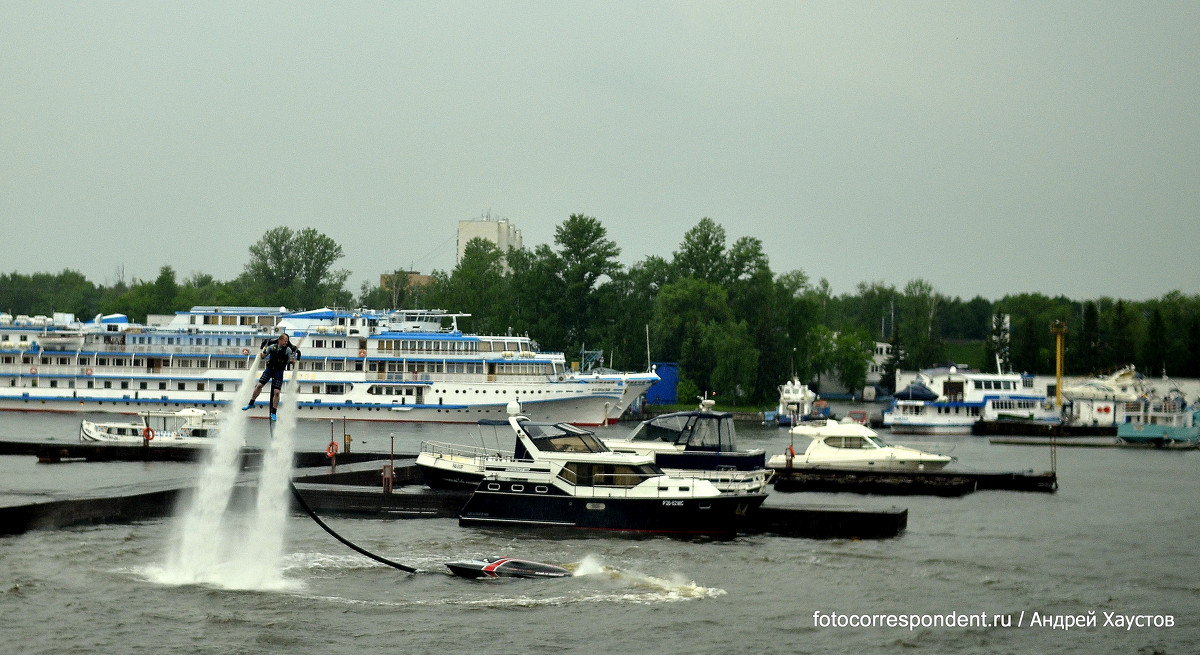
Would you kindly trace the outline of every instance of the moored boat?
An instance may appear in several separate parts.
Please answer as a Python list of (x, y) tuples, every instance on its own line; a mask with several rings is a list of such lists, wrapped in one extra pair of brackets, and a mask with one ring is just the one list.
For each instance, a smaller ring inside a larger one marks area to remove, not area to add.
[(529, 335), (474, 335), (459, 330), (458, 320), (469, 315), (436, 310), (319, 310), (294, 312), (278, 307), (200, 306), (140, 325), (117, 313), (80, 323), (70, 314), (0, 319), (0, 410), (135, 413), (144, 410), (222, 407), (229, 403), (249, 369), (264, 366), (256, 357), (263, 342), (286, 331), (304, 351), (296, 372), (300, 418), (416, 422), (474, 423), (482, 418), (503, 418), (509, 401), (520, 402), (525, 413), (538, 420), (598, 425), (614, 422), (659, 378), (653, 371), (641, 373), (595, 369), (576, 373), (568, 366), (563, 353), (543, 351)]
[(742, 450), (737, 449), (735, 424), (732, 413), (712, 411), (714, 401), (704, 400), (699, 410), (663, 414), (642, 422), (624, 439), (604, 439), (604, 443), (610, 450), (652, 456), (655, 462), (667, 474), (678, 477), (704, 478), (712, 482), (723, 491), (739, 491), (757, 492), (765, 488), (771, 473), (765, 466), (766, 458), (764, 449)]
[(767, 465), (774, 469), (813, 469), (817, 468), (862, 469), (885, 471), (929, 471), (941, 469), (954, 460), (953, 457), (902, 446), (891, 445), (881, 440), (873, 430), (856, 422), (845, 420), (841, 422), (829, 420), (821, 424), (808, 424), (792, 428), (791, 434), (812, 439), (802, 453), (797, 453), (792, 445), (783, 454), (772, 456)]
[(97, 422), (82, 420), (79, 435), (81, 441), (133, 444), (174, 445), (210, 445), (219, 433), (219, 413), (191, 408), (175, 411), (144, 411), (138, 413), (140, 422)]
[(1138, 401), (1122, 403), (1118, 413), (1125, 419), (1117, 425), (1117, 435), (1120, 440), (1132, 444), (1143, 444), (1167, 448), (1189, 448), (1200, 447), (1200, 411), (1189, 407), (1183, 395), (1175, 389), (1164, 398), (1148, 397)]
[(483, 479), (461, 511), (460, 524), (466, 526), (560, 527), (598, 530), (688, 534), (733, 535), (744, 526), (747, 515), (761, 505), (767, 494), (743, 492), (723, 493), (707, 480), (667, 476), (649, 456), (613, 452), (593, 435), (567, 429), (561, 424), (533, 423), (523, 416), (508, 419), (518, 439), (512, 459), (486, 459)]
[[(883, 412), (882, 424), (894, 433), (909, 434), (970, 434), (975, 424), (981, 420), (1019, 419), (1030, 421), (1061, 422), (1060, 410), (1042, 394), (1033, 389), (1033, 376), (1019, 373), (978, 373), (970, 371), (969, 367), (951, 364), (942, 367), (920, 371), (913, 383), (895, 395), (892, 405)], [(918, 386), (937, 396), (934, 400), (915, 399), (928, 393), (916, 391)], [(940, 393), (930, 390), (940, 388)]]

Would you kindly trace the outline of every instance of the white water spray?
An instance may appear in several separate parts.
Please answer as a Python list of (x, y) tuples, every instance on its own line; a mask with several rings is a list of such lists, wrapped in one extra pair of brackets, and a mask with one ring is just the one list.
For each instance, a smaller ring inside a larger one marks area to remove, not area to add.
[[(239, 409), (249, 402), (259, 368), (251, 365), (221, 421), (221, 429), (205, 463), (192, 502), (180, 515), (166, 562), (157, 580), (166, 584), (187, 584), (204, 583), (239, 589), (277, 589), (288, 586), (283, 578), (282, 554), (290, 505), (289, 486), (293, 465), (297, 401), (297, 388), (294, 369), (282, 391), (277, 414), (281, 419), (273, 427), (273, 435), (262, 466), (255, 509), (246, 519), (247, 525), (240, 532), (225, 513), (237, 480), (251, 413)], [(270, 398), (271, 390), (267, 385), (265, 392)]]
[(245, 443), (249, 413), (239, 410), (249, 401), (258, 371), (253, 361), (241, 382), (235, 395), (222, 415), (219, 433), (207, 456), (191, 501), (178, 517), (166, 561), (160, 575), (160, 582), (169, 584), (220, 583), (229, 579), (223, 565), (225, 551), (229, 545), (228, 527), (221, 525), (240, 469), (242, 448)]
[(259, 481), (255, 512), (247, 531), (245, 544), (235, 568), (240, 570), (241, 583), (253, 589), (278, 588), (284, 584), (282, 558), (291, 498), (289, 485), (293, 468), (295, 431), (297, 423), (297, 388), (294, 369), (281, 395), (279, 406), (279, 419), (274, 427), (270, 447), (265, 456)]

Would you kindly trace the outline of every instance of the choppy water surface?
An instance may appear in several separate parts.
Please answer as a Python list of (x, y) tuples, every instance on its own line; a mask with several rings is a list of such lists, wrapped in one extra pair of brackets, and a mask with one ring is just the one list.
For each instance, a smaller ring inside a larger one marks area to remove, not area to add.
[[(335, 529), (372, 551), (422, 569), (418, 575), (403, 574), (352, 553), (299, 514), (286, 520), (282, 583), (267, 590), (234, 590), (210, 584), (162, 584), (175, 519), (32, 533), (0, 540), (0, 653), (360, 653), (366, 651), (508, 653), (611, 652), (698, 653), (754, 652), (775, 653), (871, 652), (896, 649), (934, 653), (1195, 653), (1200, 639), (1200, 580), (1195, 559), (1200, 526), (1200, 452), (1059, 449), (1060, 490), (1056, 495), (982, 491), (962, 498), (889, 498), (843, 494), (774, 494), (769, 502), (909, 507), (909, 528), (898, 538), (884, 541), (816, 540), (763, 536), (721, 541), (575, 535), (459, 528), (455, 520), (329, 519)], [(23, 493), (195, 476), (199, 467), (175, 464), (37, 464), (29, 457), (0, 457), (0, 491)], [(1048, 469), (1049, 453), (1042, 448), (994, 446), (976, 437), (907, 437), (894, 440), (956, 455), (963, 467), (993, 470)], [(518, 555), (571, 567), (577, 574), (570, 579), (469, 581), (449, 576), (444, 561), (489, 555)], [(814, 625), (814, 613), (866, 615), (1007, 615), (1013, 627), (821, 627)], [(397, 452), (415, 452), (422, 438), (477, 443), (477, 430), (460, 426), (350, 425), (355, 448), (387, 451), (394, 432)], [(0, 438), (76, 438), (79, 417), (0, 414)], [(789, 442), (785, 431), (739, 426), (743, 446), (779, 451)], [(1105, 614), (1171, 616), (1175, 626), (1126, 629), (1104, 625)], [(331, 433), (328, 423), (305, 421), (297, 428), (297, 448), (322, 450)], [(1041, 616), (1096, 616), (1096, 627), (1061, 629), (1029, 625), (1035, 611)], [(253, 534), (249, 511), (225, 517), (227, 529)]]

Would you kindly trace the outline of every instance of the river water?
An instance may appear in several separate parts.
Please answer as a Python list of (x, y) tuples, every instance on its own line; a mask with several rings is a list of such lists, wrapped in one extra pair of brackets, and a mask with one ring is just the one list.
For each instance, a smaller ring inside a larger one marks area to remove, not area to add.
[[(422, 570), (410, 576), (346, 550), (299, 513), (285, 521), (283, 584), (261, 589), (161, 582), (175, 518), (32, 533), (0, 539), (0, 653), (365, 653), (369, 652), (558, 653), (805, 653), (905, 651), (936, 653), (1200, 653), (1200, 577), (1196, 554), (1200, 525), (1200, 452), (1059, 448), (1056, 458), (1061, 488), (1056, 494), (985, 491), (958, 498), (864, 496), (851, 494), (773, 494), (767, 502), (909, 508), (909, 528), (896, 539), (867, 541), (748, 536), (726, 541), (587, 535), (544, 535), (532, 531), (460, 528), (455, 520), (328, 519), (335, 529), (367, 549)], [(197, 479), (199, 465), (163, 463), (36, 463), (32, 457), (0, 457), (0, 501), (156, 480)], [(986, 470), (1049, 469), (1047, 448), (990, 445), (985, 438), (940, 436), (890, 438), (897, 442), (956, 455), (959, 468)], [(355, 449), (415, 452), (423, 438), (478, 444), (478, 427), (349, 423)], [(468, 581), (450, 576), (443, 562), (491, 555), (522, 556), (573, 568), (570, 579)], [(75, 440), (80, 417), (0, 413), (0, 439)], [(781, 452), (790, 439), (784, 430), (739, 424), (740, 445)], [(296, 437), (297, 449), (323, 450), (332, 432), (329, 422), (301, 421)], [(266, 422), (252, 421), (250, 445), (266, 446)], [(226, 518), (251, 533), (246, 512)], [(623, 434), (631, 425), (602, 429), (603, 434)], [(342, 424), (331, 426), (341, 444)], [(1074, 627), (1092, 616), (1095, 626)]]

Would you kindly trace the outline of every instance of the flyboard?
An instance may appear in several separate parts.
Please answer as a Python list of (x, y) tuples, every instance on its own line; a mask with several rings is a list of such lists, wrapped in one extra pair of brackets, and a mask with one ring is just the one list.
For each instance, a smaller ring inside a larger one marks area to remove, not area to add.
[(555, 578), (568, 577), (572, 575), (570, 571), (561, 567), (517, 558), (501, 557), (494, 557), (481, 560), (464, 560), (446, 563), (447, 567), (456, 575), (470, 579), (508, 577), (523, 578)]

